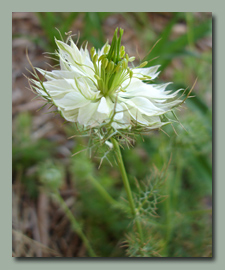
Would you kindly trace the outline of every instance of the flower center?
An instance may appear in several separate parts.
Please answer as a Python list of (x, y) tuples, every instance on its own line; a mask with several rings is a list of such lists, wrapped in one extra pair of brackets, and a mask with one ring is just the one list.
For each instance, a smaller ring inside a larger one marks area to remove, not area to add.
[[(117, 34), (118, 30), (118, 27), (114, 33), (111, 45), (111, 47), (107, 42), (104, 48), (103, 54), (99, 57), (94, 48), (92, 48), (90, 52), (95, 71), (95, 77), (97, 81), (97, 85), (103, 96), (111, 96), (119, 91), (125, 91), (125, 89), (129, 84), (133, 74), (132, 70), (128, 66), (128, 62), (131, 62), (135, 60), (135, 57), (129, 57), (125, 52), (125, 47), (121, 45), (121, 39), (123, 34), (123, 30), (121, 28), (119, 32), (119, 38)], [(129, 82), (122, 89), (122, 83), (126, 80)]]

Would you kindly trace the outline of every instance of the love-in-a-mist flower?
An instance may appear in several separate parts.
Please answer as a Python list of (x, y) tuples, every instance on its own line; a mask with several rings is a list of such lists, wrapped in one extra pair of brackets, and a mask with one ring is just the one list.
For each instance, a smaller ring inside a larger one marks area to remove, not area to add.
[(57, 54), (60, 62), (60, 70), (55, 70), (48, 72), (40, 69), (36, 69), (48, 80), (43, 82), (32, 80), (34, 89), (44, 98), (55, 105), (67, 121), (76, 122), (87, 128), (93, 128), (105, 125), (114, 129), (114, 130), (131, 129), (136, 126), (151, 129), (159, 128), (166, 123), (162, 121), (162, 116), (183, 102), (176, 97), (179, 90), (173, 93), (165, 89), (170, 83), (162, 84), (154, 84), (153, 81), (158, 75), (159, 66), (145, 67), (148, 62), (143, 62), (138, 67), (133, 67), (131, 62), (135, 61), (135, 57), (129, 57), (125, 51), (125, 47), (120, 45), (123, 32), (121, 28), (118, 35), (118, 29), (116, 29), (110, 46), (107, 42), (100, 51), (93, 48), (89, 52), (87, 47), (78, 49), (70, 36), (69, 40), (69, 44), (56, 40), (58, 48)]

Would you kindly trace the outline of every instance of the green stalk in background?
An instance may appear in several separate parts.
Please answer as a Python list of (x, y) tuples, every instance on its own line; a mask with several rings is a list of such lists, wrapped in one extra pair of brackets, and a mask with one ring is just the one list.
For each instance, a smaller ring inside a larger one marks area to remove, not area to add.
[(103, 198), (113, 207), (119, 209), (123, 210), (123, 211), (127, 212), (127, 208), (129, 209), (129, 207), (125, 207), (127, 206), (126, 205), (119, 202), (114, 199), (104, 188), (93, 176), (89, 175), (88, 178), (88, 179), (93, 185), (102, 197)]
[(54, 198), (59, 202), (61, 207), (62, 207), (65, 212), (66, 215), (70, 221), (72, 226), (73, 230), (77, 233), (84, 243), (87, 249), (90, 256), (93, 257), (97, 257), (97, 256), (93, 250), (87, 238), (83, 232), (80, 225), (73, 215), (65, 202), (59, 193), (60, 192), (55, 192), (54, 194)]

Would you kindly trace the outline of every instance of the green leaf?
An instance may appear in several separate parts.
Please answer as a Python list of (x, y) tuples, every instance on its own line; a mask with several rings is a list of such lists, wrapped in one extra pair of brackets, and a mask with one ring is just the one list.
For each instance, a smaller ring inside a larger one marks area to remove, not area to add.
[[(150, 61), (150, 60), (155, 58), (156, 57), (160, 57), (152, 61), (148, 64), (150, 65), (154, 65), (161, 64), (161, 68), (160, 69), (161, 71), (165, 69), (170, 63), (173, 58), (169, 58), (168, 55), (171, 55), (183, 51), (188, 44), (188, 34), (186, 33), (176, 39), (172, 41), (169, 41), (168, 39), (171, 33), (172, 28), (177, 19), (176, 14), (175, 16), (163, 32), (161, 36), (162, 39), (145, 59), (146, 60)], [(194, 43), (195, 42), (211, 33), (212, 24), (212, 20), (210, 19), (206, 21), (205, 21), (198, 26), (193, 29), (192, 37)], [(161, 41), (161, 46), (160, 44)]]

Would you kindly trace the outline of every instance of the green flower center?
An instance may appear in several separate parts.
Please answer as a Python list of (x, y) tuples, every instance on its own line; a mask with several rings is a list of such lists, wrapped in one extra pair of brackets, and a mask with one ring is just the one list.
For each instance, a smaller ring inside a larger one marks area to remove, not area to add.
[(94, 48), (91, 49), (91, 58), (94, 66), (95, 72), (95, 77), (97, 81), (97, 87), (101, 92), (103, 96), (111, 96), (118, 91), (125, 91), (125, 89), (129, 84), (130, 80), (127, 85), (123, 89), (121, 86), (124, 81), (132, 78), (133, 74), (131, 70), (128, 66), (128, 62), (131, 62), (135, 60), (135, 57), (130, 57), (125, 52), (125, 47), (121, 45), (121, 41), (123, 33), (123, 29), (120, 29), (118, 38), (118, 27), (114, 33), (111, 45), (106, 44), (104, 48), (104, 53), (99, 57)]

